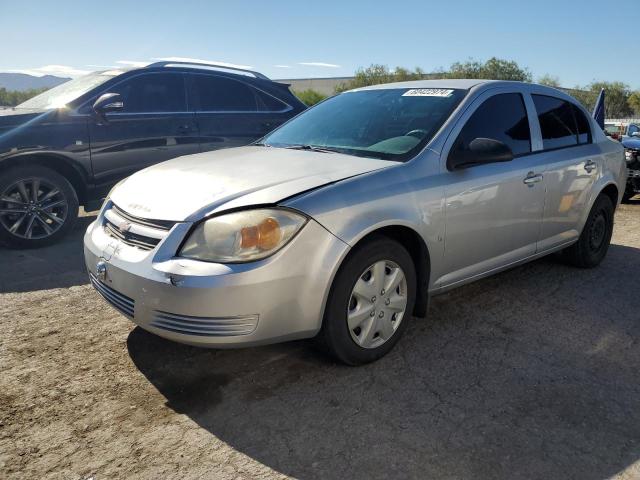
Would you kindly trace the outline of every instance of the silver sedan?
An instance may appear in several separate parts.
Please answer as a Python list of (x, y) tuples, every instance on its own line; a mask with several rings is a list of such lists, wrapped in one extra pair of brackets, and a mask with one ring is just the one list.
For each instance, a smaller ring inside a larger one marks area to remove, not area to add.
[(207, 347), (237, 347), (313, 337), (338, 359), (351, 365), (374, 361), (392, 349), (413, 318), (426, 316), (429, 296), (556, 251), (577, 267), (594, 267), (604, 258), (611, 238), (614, 212), (624, 190), (626, 170), (622, 146), (609, 140), (578, 102), (559, 90), (532, 84), (475, 80), (444, 80), (398, 83), (358, 89), (335, 96), (306, 111), (251, 146), (181, 157), (139, 172), (115, 186), (85, 237), (85, 256), (92, 283), (109, 303), (144, 329), (176, 341)]

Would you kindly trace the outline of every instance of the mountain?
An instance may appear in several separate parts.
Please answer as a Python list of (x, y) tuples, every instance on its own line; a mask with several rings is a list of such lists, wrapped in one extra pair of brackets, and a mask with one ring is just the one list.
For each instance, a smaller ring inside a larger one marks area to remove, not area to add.
[(21, 91), (33, 89), (48, 88), (52, 88), (71, 79), (49, 75), (45, 75), (40, 77), (19, 73), (0, 72), (0, 87), (10, 91)]

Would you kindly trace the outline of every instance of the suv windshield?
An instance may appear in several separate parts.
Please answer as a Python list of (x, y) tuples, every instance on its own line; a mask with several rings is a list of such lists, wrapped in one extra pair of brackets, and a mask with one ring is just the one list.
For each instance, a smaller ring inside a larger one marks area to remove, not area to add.
[(467, 92), (467, 90), (423, 88), (416, 89), (394, 88), (390, 89), (376, 89), (346, 92), (331, 98), (306, 111), (263, 139), (260, 143), (276, 147), (320, 148), (358, 156), (401, 161), (409, 159), (430, 141)]
[(47, 109), (62, 108), (68, 103), (76, 99), (96, 87), (122, 73), (122, 71), (114, 70), (115, 71), (98, 72), (85, 75), (57, 86), (38, 95), (15, 107), (17, 109)]

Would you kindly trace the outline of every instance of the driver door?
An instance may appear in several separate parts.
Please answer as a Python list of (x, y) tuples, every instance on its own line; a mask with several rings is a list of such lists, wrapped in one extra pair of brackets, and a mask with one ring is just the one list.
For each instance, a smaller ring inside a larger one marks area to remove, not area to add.
[(91, 151), (92, 164), (96, 183), (102, 185), (111, 184), (147, 166), (180, 156), (199, 152), (197, 127), (195, 121), (195, 114), (188, 111), (184, 75), (178, 72), (166, 73), (144, 73), (124, 80), (109, 89), (109, 93), (118, 93), (124, 105), (121, 111), (104, 114), (104, 118), (94, 114), (90, 123)]
[[(530, 119), (527, 110), (524, 97), (520, 92), (501, 89), (490, 91), (479, 97), (463, 116), (451, 134), (443, 151), (441, 167), (445, 176), (445, 274), (437, 282), (438, 286), (448, 286), (478, 276), (535, 254), (543, 217), (545, 188), (540, 157), (532, 154)], [(480, 164), (466, 168), (452, 171), (447, 170), (446, 161), (452, 150), (467, 148), (471, 141), (478, 138), (499, 140), (510, 147), (515, 157), (507, 162)]]

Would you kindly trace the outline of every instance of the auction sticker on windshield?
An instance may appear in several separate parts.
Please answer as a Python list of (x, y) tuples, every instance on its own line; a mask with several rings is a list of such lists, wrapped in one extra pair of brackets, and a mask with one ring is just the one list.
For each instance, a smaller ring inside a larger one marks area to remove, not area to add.
[(440, 97), (450, 97), (454, 90), (448, 89), (421, 88), (423, 89), (412, 89), (405, 92), (402, 96), (417, 96)]

